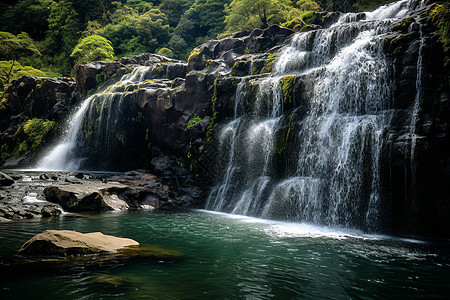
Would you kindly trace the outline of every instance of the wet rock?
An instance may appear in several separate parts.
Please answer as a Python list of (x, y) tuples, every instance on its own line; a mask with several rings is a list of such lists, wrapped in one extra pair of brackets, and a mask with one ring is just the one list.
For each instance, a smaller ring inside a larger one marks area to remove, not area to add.
[(121, 238), (102, 234), (101, 232), (89, 233), (83, 234), (75, 231), (61, 230), (47, 230), (42, 233), (35, 236), (28, 241), (19, 249), (18, 254), (24, 256), (61, 256), (65, 257), (69, 256), (95, 254), (105, 254), (118, 253), (119, 250), (131, 246), (139, 246), (138, 242), (134, 240), (126, 238)]
[(9, 186), (13, 184), (14, 184), (15, 181), (8, 175), (4, 173), (0, 172), (0, 186)]
[(116, 183), (109, 183), (105, 184), (95, 183), (87, 184), (52, 185), (45, 188), (44, 191), (47, 201), (60, 204), (66, 211), (76, 212), (83, 211), (121, 210), (129, 209), (129, 206), (126, 201), (118, 197), (117, 193), (125, 190), (126, 186)]
[(57, 207), (50, 205), (45, 205), (41, 210), (42, 218), (47, 218), (60, 216), (62, 213), (62, 211)]
[(39, 177), (39, 179), (43, 180), (47, 180), (50, 178), (45, 174), (41, 174)]
[(1, 217), (0, 218), (0, 223), (2, 223), (11, 222), (13, 220), (5, 218)]

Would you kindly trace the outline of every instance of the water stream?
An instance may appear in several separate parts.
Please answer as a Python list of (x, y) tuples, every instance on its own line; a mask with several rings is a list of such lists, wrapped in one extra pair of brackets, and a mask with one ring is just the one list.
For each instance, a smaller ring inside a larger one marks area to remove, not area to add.
[[(210, 194), (206, 207), (213, 210), (279, 220), (305, 221), (334, 226), (354, 227), (375, 232), (379, 225), (380, 175), (380, 156), (384, 133), (388, 129), (393, 112), (390, 106), (393, 88), (393, 69), (383, 50), (383, 41), (386, 33), (390, 32), (393, 23), (406, 16), (409, 11), (422, 5), (422, 1), (399, 1), (365, 14), (365, 19), (356, 14), (343, 14), (338, 21), (329, 28), (295, 35), (290, 43), (277, 54), (274, 65), (273, 75), (265, 79), (244, 77), (236, 90), (234, 119), (220, 128), (217, 137), (221, 155), (227, 158), (222, 178)], [(282, 93), (282, 85), (287, 76), (296, 76), (294, 102), (299, 108), (287, 111)], [(253, 106), (250, 111), (236, 113), (247, 86), (258, 85)], [(284, 140), (287, 151), (280, 150), (280, 140)], [(281, 175), (276, 166), (284, 163), (285, 167)], [(284, 135), (280, 134), (286, 127), (290, 128)]]

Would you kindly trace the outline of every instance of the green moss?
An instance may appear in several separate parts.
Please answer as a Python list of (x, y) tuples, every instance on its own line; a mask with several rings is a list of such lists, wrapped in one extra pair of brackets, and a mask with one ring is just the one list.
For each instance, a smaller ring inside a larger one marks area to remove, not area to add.
[(234, 64), (231, 72), (231, 76), (243, 76), (247, 75), (246, 69), (247, 71), (248, 61), (246, 60), (238, 60), (240, 61), (236, 61), (235, 64)]
[(135, 91), (139, 89), (139, 85), (128, 85), (127, 87), (126, 85), (125, 92), (131, 92)]
[(116, 133), (116, 139), (124, 146), (125, 146), (126, 134), (126, 132), (122, 131)]
[(152, 73), (154, 76), (163, 77), (165, 73), (165, 69), (163, 65), (162, 64), (158, 64), (152, 68)]
[(102, 70), (101, 72), (95, 75), (96, 83), (99, 84), (107, 80), (107, 76), (105, 71)]
[(292, 29), (293, 30), (297, 32), (301, 32), (306, 30), (303, 29), (307, 28), (309, 29), (313, 27), (309, 26), (309, 25), (313, 23), (316, 17), (316, 16), (313, 11), (306, 11), (299, 17), (281, 24), (281, 26)]
[(9, 147), (5, 145), (2, 148), (1, 158), (4, 159), (8, 158), (12, 156), (19, 156), (24, 154), (30, 151), (34, 153), (38, 150), (44, 141), (47, 135), (53, 130), (55, 126), (55, 122), (47, 120), (34, 118), (36, 119), (28, 120), (23, 126), (19, 126), (14, 136), (14, 141), (13, 146)]
[(273, 68), (273, 64), (275, 60), (277, 53), (278, 55), (278, 50), (277, 52), (271, 53), (269, 53), (266, 61), (265, 65), (261, 71), (261, 74), (270, 73), (271, 73)]
[(286, 103), (293, 104), (293, 94), (296, 77), (295, 75), (290, 75), (292, 76), (286, 76), (282, 78), (280, 83), (281, 85), (283, 100)]
[(8, 101), (6, 97), (5, 97), (1, 99), (0, 104), (0, 111), (4, 110), (6, 109), (6, 105)]
[(287, 126), (287, 130), (286, 130), (284, 135), (279, 135), (277, 140), (276, 153), (280, 155), (286, 150), (287, 146), (291, 131), (293, 117), (295, 112), (295, 110), (293, 110), (289, 118), (289, 120)]
[(401, 32), (403, 33), (407, 33), (408, 31), (409, 26), (415, 21), (414, 18), (410, 17), (404, 19), (402, 19), (401, 23), (397, 24), (393, 26), (392, 25), (392, 30), (395, 31)]
[(203, 119), (196, 115), (191, 119), (190, 119), (186, 125), (186, 128), (189, 129), (200, 123), (202, 120)]
[(434, 23), (436, 24), (438, 28), (437, 35), (439, 36), (439, 40), (442, 42), (445, 53), (446, 51), (446, 56), (444, 59), (447, 67), (450, 65), (450, 57), (449, 59), (450, 53), (450, 2), (447, 2), (440, 5), (436, 5), (432, 10), (430, 14)]
[(196, 60), (197, 60), (200, 54), (200, 49), (198, 48), (194, 48), (190, 54), (188, 60), (189, 63), (190, 61), (195, 59)]

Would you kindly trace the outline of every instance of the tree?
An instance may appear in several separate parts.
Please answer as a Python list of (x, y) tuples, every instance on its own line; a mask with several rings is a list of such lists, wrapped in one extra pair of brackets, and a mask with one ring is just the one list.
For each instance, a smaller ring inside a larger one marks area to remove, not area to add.
[(70, 56), (75, 60), (77, 64), (88, 63), (93, 61), (110, 60), (114, 59), (114, 50), (112, 46), (110, 41), (98, 35), (92, 35), (81, 40), (77, 45), (73, 51)]
[(164, 56), (169, 58), (173, 58), (173, 54), (172, 50), (171, 50), (167, 48), (162, 48), (158, 50), (156, 54)]
[(28, 35), (27, 33), (23, 32), (16, 36), (8, 32), (0, 32), (0, 59), (6, 61), (11, 61), (9, 68), (2, 69), (1, 79), (4, 85), (9, 84), (12, 75), (16, 64), (18, 59), (22, 56), (33, 55), (42, 55), (36, 47), (33, 41)]
[(218, 34), (223, 32), (225, 25), (224, 23), (225, 17), (224, 7), (232, 1), (230, 0), (195, 0), (188, 10), (186, 10), (175, 30), (175, 33), (183, 39), (189, 44), (195, 44), (195, 46), (203, 42), (208, 39), (216, 38)]
[(158, 48), (166, 44), (170, 39), (170, 29), (168, 23), (167, 16), (158, 9), (152, 8), (143, 13), (134, 8), (116, 3), (118, 8), (111, 16), (111, 23), (97, 31), (95, 33), (104, 37), (110, 40), (118, 56), (127, 56), (144, 52), (153, 52)]
[(227, 32), (231, 32), (245, 29), (260, 28), (266, 28), (270, 25), (279, 23), (286, 20), (283, 18), (285, 10), (286, 11), (294, 8), (290, 2), (286, 0), (233, 0), (226, 8), (226, 28)]
[(46, 59), (48, 59), (47, 63), (53, 65), (64, 74), (70, 74), (73, 70), (73, 66), (70, 61), (70, 54), (74, 48), (79, 37), (79, 25), (78, 14), (74, 9), (71, 2), (67, 0), (61, 0), (58, 2), (54, 2), (50, 8), (51, 11), (48, 20), (49, 26), (44, 43), (46, 50)]

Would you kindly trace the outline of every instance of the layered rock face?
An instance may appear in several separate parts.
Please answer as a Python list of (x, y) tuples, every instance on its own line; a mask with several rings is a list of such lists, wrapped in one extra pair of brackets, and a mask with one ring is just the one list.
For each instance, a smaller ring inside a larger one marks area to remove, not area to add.
[[(0, 162), (4, 163), (9, 160), (4, 166), (15, 167), (29, 165), (31, 162), (31, 157), (37, 154), (42, 149), (43, 143), (37, 145), (31, 149), (19, 148), (20, 144), (24, 142), (27, 138), (20, 134), (17, 134), (27, 121), (34, 119), (50, 120), (62, 124), (66, 119), (80, 99), (77, 86), (75, 80), (71, 78), (41, 78), (24, 76), (19, 79), (14, 81), (5, 93), (3, 102), (0, 108)], [(41, 135), (40, 142), (51, 142), (55, 136), (59, 133), (58, 126), (54, 126), (50, 131), (44, 134), (36, 132), (29, 132), (30, 135)]]

